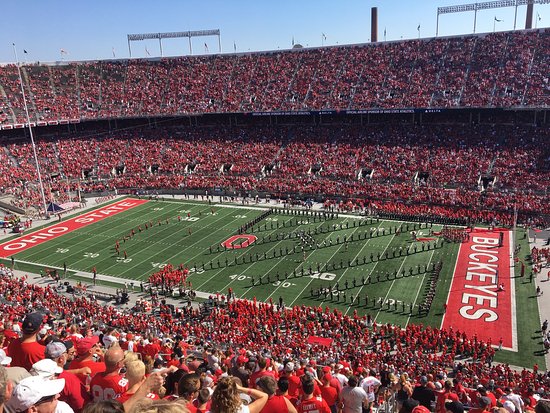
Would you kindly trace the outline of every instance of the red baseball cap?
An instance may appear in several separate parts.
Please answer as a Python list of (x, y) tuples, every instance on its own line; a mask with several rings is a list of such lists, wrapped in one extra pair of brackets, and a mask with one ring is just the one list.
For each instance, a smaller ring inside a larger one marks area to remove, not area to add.
[(76, 345), (76, 348), (78, 355), (82, 355), (86, 353), (91, 350), (94, 345), (98, 344), (99, 340), (99, 336), (90, 336), (79, 340)]

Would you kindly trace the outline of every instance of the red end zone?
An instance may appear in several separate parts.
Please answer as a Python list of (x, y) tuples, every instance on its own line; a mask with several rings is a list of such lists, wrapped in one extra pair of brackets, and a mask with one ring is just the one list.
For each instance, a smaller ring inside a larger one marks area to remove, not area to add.
[[(470, 234), (469, 241), (461, 244), (447, 302), (447, 309), (442, 322), (442, 328), (464, 331), (471, 337), (475, 334), (480, 340), (491, 341), (493, 345), (497, 345), (502, 337), (504, 349), (517, 351), (517, 342), (515, 312), (515, 291), (512, 254), (513, 243), (510, 231), (504, 230), (493, 231), (482, 229), (477, 229)], [(502, 235), (502, 246), (499, 248), (499, 240)]]
[(4, 258), (33, 247), (60, 236), (104, 219), (108, 217), (127, 210), (147, 202), (146, 200), (130, 199), (126, 199), (89, 212), (85, 214), (71, 219), (22, 236), (16, 239), (0, 244), (0, 258)]

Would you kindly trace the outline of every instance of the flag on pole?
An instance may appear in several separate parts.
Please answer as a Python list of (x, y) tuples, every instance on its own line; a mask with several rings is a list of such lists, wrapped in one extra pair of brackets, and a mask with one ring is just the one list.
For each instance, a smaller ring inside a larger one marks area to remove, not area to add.
[(419, 24), (417, 28), (417, 31), (421, 32), (420, 31), (421, 25)]
[[(24, 54), (28, 54), (28, 53), (25, 49), (23, 50)], [(539, 20), (540, 20), (540, 19), (539, 18)]]
[(384, 39), (386, 36), (386, 28), (384, 28)]
[(68, 53), (65, 49), (61, 48), (60, 51), (61, 55), (67, 55)]
[(204, 44), (205, 52), (208, 52), (208, 46), (206, 42)]
[(112, 51), (113, 58), (117, 57), (116, 56), (115, 53), (115, 49), (113, 46)]
[(234, 52), (238, 51), (237, 50), (236, 44), (234, 40)]
[(294, 39), (294, 35), (292, 38), (292, 45), (293, 47), (295, 43)]
[(327, 38), (325, 34), (323, 33), (322, 32), (323, 39), (326, 41)]
[(504, 20), (498, 19), (497, 19), (496, 15), (494, 18), (494, 21), (498, 22), (502, 22)]
[(537, 15), (538, 21), (541, 21), (541, 17), (539, 13), (537, 11)]
[(146, 45), (145, 47), (145, 51), (147, 56), (150, 56), (150, 52), (148, 50)]

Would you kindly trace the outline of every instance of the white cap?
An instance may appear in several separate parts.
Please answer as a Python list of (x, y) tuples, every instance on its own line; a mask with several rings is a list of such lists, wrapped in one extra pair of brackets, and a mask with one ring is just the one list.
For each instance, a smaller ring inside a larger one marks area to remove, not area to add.
[(57, 365), (57, 363), (51, 359), (43, 359), (33, 364), (31, 370), (30, 368), (30, 373), (34, 376), (40, 376), (44, 378), (49, 379), (53, 377), (54, 375), (59, 374), (63, 372), (63, 368)]
[(22, 380), (15, 388), (10, 399), (7, 403), (7, 406), (17, 412), (23, 412), (27, 410), (38, 402), (43, 398), (57, 395), (62, 391), (65, 385), (65, 379), (59, 379), (49, 380), (39, 376), (32, 376)]
[(4, 366), (8, 366), (11, 363), (12, 359), (12, 358), (7, 356), (5, 352), (1, 347), (0, 349), (0, 365)]

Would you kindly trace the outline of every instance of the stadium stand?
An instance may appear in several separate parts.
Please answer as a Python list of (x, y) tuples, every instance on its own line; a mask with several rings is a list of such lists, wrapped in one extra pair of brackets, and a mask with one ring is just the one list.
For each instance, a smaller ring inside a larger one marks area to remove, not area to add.
[[(360, 45), (266, 53), (188, 57), (154, 60), (131, 60), (73, 63), (58, 65), (24, 65), (22, 69), (32, 121), (41, 122), (164, 115), (289, 110), (396, 108), (525, 107), (547, 107), (549, 100), (546, 51), (550, 36), (549, 29), (535, 30)], [(2, 124), (21, 124), (25, 122), (23, 102), (15, 65), (0, 66), (0, 87), (5, 91)]]
[[(65, 200), (67, 191), (96, 192), (111, 189), (196, 189), (213, 191), (217, 188), (231, 188), (240, 193), (261, 192), (275, 195), (314, 196), (351, 200), (371, 212), (466, 218), (476, 222), (512, 224), (514, 207), (518, 210), (520, 222), (543, 224), (549, 212), (546, 191), (550, 173), (545, 163), (549, 151), (543, 143), (549, 138), (547, 129), (534, 126), (492, 125), (465, 126), (461, 125), (348, 125), (287, 126), (275, 127), (185, 127), (129, 130), (98, 137), (71, 135), (38, 140), (39, 160), (47, 182), (47, 190)], [(3, 167), (12, 171), (3, 175), (3, 187), (9, 188), (19, 206), (26, 204), (40, 208), (39, 188), (31, 183), (34, 172), (31, 144), (19, 142), (5, 146)], [(370, 171), (369, 177), (360, 174), (365, 170)]]
[[(380, 391), (376, 400), (376, 407), (384, 408), (384, 404), (395, 403), (398, 388), (393, 381), (400, 374), (407, 374), (413, 387), (419, 385), (422, 376), (428, 377), (434, 390), (450, 376), (461, 384), (453, 387), (465, 405), (476, 407), (480, 385), (496, 394), (503, 404), (504, 388), (511, 387), (529, 404), (535, 388), (537, 399), (550, 389), (549, 376), (535, 370), (516, 371), (503, 364), (490, 364), (495, 351), (491, 344), (457, 331), (447, 331), (419, 325), (409, 325), (405, 328), (373, 323), (369, 316), (345, 315), (336, 310), (298, 306), (288, 309), (270, 304), (227, 299), (218, 295), (208, 313), (189, 307), (175, 309), (162, 305), (156, 316), (151, 312), (144, 315), (142, 306), (133, 311), (103, 305), (80, 296), (72, 297), (57, 292), (53, 285), (45, 287), (29, 284), (26, 278), (17, 278), (6, 267), (1, 267), (0, 291), (4, 299), (0, 306), (2, 314), (3, 347), (14, 348), (9, 345), (18, 336), (16, 327), (26, 316), (31, 299), (36, 309), (42, 306), (49, 311), (44, 320), (49, 329), (42, 329), (43, 339), (52, 336), (72, 341), (79, 350), (79, 335), (95, 334), (107, 348), (114, 341), (127, 349), (130, 341), (134, 352), (140, 353), (148, 368), (173, 365), (187, 371), (208, 371), (205, 375), (215, 381), (242, 366), (252, 368), (248, 361), (270, 358), (268, 374), (277, 377), (292, 374), (303, 375), (310, 370), (315, 377), (330, 373), (336, 377), (342, 373), (346, 379), (354, 374), (363, 377), (373, 375), (388, 392)], [(254, 375), (242, 384), (255, 388)], [(328, 348), (322, 343), (325, 337), (335, 340)], [(7, 354), (13, 358), (12, 367), (17, 366), (17, 354)], [(174, 270), (162, 270), (156, 277)], [(315, 337), (317, 341), (312, 343), (310, 337)], [(261, 324), (263, 332), (257, 331)]]

